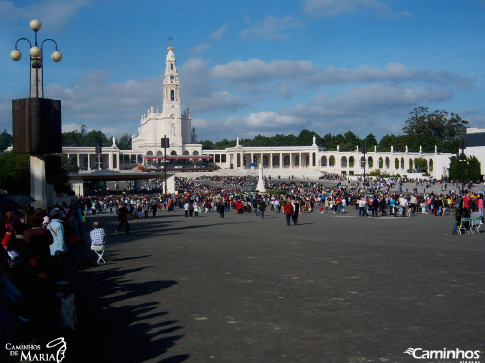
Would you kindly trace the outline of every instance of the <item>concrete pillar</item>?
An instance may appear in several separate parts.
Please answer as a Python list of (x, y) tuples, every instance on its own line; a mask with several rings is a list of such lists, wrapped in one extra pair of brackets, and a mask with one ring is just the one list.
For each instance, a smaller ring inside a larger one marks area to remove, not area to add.
[(45, 156), (30, 156), (30, 196), (36, 200), (33, 204), (35, 208), (45, 208), (54, 206), (55, 202), (55, 192), (52, 184), (47, 183), (46, 177), (45, 164)]
[(91, 154), (88, 153), (87, 155), (88, 161), (88, 171), (89, 171), (93, 170), (91, 168)]
[(282, 169), (284, 164), (282, 163), (284, 162), (283, 157), (283, 153), (280, 153), (280, 160), (279, 158), (280, 165), (280, 169)]

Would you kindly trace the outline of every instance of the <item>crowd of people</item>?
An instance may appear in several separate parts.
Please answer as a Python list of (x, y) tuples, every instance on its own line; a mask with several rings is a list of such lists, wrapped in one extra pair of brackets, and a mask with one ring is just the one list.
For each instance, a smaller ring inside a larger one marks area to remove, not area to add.
[[(474, 215), (483, 221), (484, 193), (459, 193), (459, 183), (427, 179), (417, 180), (371, 178), (365, 184), (360, 180), (350, 180), (343, 177), (315, 181), (266, 179), (266, 193), (253, 192), (258, 179), (252, 176), (240, 177), (207, 176), (198, 178), (176, 178), (176, 193), (165, 196), (160, 188), (154, 188), (151, 192), (131, 193), (127, 191), (114, 194), (80, 197), (68, 206), (57, 206), (50, 211), (29, 209), (9, 212), (4, 215), (0, 227), (0, 238), (3, 247), (0, 251), (0, 321), (5, 332), (4, 340), (14, 331), (16, 322), (27, 323), (32, 320), (37, 322), (36, 326), (42, 327), (57, 314), (60, 301), (59, 289), (67, 283), (65, 272), (67, 266), (69, 246), (83, 242), (82, 224), (88, 215), (111, 214), (119, 220), (115, 232), (130, 233), (129, 223), (142, 219), (154, 217), (161, 211), (172, 213), (180, 209), (187, 218), (196, 218), (207, 213), (218, 213), (220, 218), (225, 218), (226, 213), (233, 213), (237, 216), (252, 213), (263, 220), (268, 210), (283, 215), (287, 226), (298, 224), (300, 214), (313, 212), (343, 214), (353, 209), (360, 217), (401, 216), (406, 217), (418, 213), (436, 216), (454, 215), (456, 222), (452, 233), (456, 233), (462, 219)], [(90, 234), (91, 249), (98, 253), (98, 262), (103, 261), (102, 256), (107, 234), (97, 220)], [(432, 188), (440, 192), (428, 192)], [(422, 192), (417, 191), (422, 186)]]

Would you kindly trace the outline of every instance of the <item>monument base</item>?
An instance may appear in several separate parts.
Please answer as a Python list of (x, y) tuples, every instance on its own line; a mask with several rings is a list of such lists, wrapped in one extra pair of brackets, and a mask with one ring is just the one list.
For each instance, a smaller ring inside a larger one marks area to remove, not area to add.
[(37, 155), (38, 156), (30, 156), (30, 196), (36, 200), (31, 204), (36, 208), (45, 208), (54, 206), (56, 193), (54, 189), (53, 185), (47, 182), (46, 173), (46, 168), (45, 157)]

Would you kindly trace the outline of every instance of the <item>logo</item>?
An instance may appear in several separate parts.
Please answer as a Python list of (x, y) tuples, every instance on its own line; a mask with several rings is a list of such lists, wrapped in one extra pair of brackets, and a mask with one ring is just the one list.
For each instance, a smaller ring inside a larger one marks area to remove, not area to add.
[(439, 350), (426, 350), (422, 348), (408, 348), (403, 352), (410, 355), (416, 359), (447, 359), (458, 360), (462, 363), (479, 363), (480, 355), (481, 351), (477, 350), (462, 350), (457, 348), (450, 350), (446, 348)]
[(60, 363), (64, 360), (67, 347), (67, 343), (63, 337), (59, 337), (47, 343), (44, 350), (41, 344), (22, 344), (16, 345), (9, 343), (5, 344), (5, 348), (9, 353), (9, 357), (16, 357), (21, 362), (53, 362)]

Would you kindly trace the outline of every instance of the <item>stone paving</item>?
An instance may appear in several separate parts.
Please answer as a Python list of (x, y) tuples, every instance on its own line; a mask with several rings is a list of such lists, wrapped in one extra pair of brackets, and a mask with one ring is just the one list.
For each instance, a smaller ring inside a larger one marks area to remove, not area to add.
[(223, 220), (215, 213), (202, 214), (199, 218), (184, 218), (182, 209), (130, 223), (131, 233), (114, 234), (117, 216), (107, 214), (87, 218), (85, 234), (95, 218), (110, 232), (105, 265), (88, 264), (85, 259), (96, 260), (88, 245), (73, 249), (73, 257), (79, 264), (72, 276), (77, 302), (79, 330), (68, 342), (68, 361), (148, 362), (412, 362), (417, 360), (404, 353), (407, 348), (484, 350), (485, 322), (485, 235), (450, 235), (455, 218), (418, 215), (411, 217), (359, 217), (353, 208), (343, 215), (315, 212), (301, 215), (299, 225), (286, 226), (284, 215), (268, 211), (264, 219), (251, 214), (239, 216), (229, 211)]

